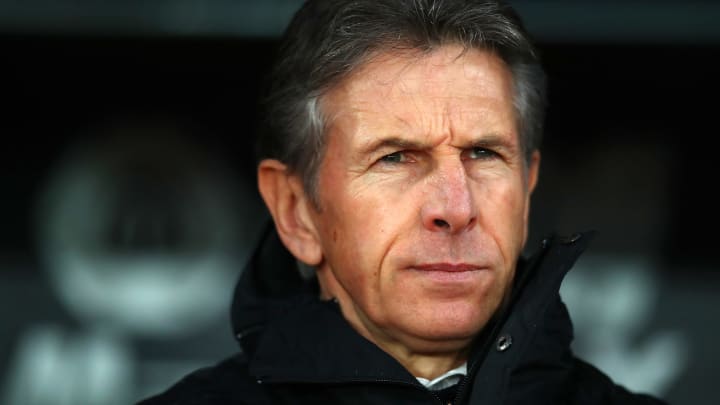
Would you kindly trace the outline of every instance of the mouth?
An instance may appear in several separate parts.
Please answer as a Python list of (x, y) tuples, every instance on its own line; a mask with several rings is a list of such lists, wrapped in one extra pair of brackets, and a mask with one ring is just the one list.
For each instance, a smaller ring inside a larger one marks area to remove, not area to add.
[(428, 272), (434, 272), (457, 273), (479, 271), (483, 269), (482, 267), (475, 265), (468, 264), (462, 263), (458, 264), (442, 263), (431, 263), (429, 264), (424, 264), (413, 266), (413, 270)]
[(430, 263), (413, 266), (410, 270), (413, 274), (421, 279), (429, 282), (433, 285), (455, 286), (459, 285), (475, 285), (486, 273), (487, 268), (476, 265), (464, 263), (455, 264), (451, 263)]

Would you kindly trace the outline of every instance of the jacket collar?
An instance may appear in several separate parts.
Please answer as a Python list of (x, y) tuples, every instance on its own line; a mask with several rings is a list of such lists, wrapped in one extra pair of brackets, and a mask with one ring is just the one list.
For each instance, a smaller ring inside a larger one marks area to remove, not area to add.
[(354, 331), (342, 316), (339, 305), (334, 302), (316, 300), (305, 304), (269, 325), (265, 331), (250, 362), (250, 372), (259, 379), (269, 382), (341, 382), (386, 380), (391, 381), (413, 381), (412, 376), (395, 360), (376, 346)]
[[(469, 395), (472, 403), (514, 403), (505, 396), (512, 395), (521, 396), (526, 399), (559, 398), (573, 363), (573, 356), (569, 346), (573, 337), (572, 326), (567, 310), (559, 297), (559, 289), (564, 277), (593, 238), (595, 232), (585, 232), (566, 237), (553, 236), (544, 240), (542, 248), (519, 269), (509, 305), (502, 310), (492, 331), (487, 333), (486, 338), (476, 348), (469, 374), (474, 383), (468, 384), (468, 389), (459, 395)], [(483, 387), (473, 391), (472, 387)], [(521, 389), (511, 389), (518, 385)]]
[[(354, 331), (342, 316), (338, 305), (331, 301), (317, 300), (317, 286), (299, 279), (286, 283), (285, 291), (301, 291), (296, 294), (282, 294), (269, 290), (258, 277), (258, 270), (266, 270), (266, 266), (246, 269), (236, 291), (233, 307), (233, 324), (244, 350), (250, 359), (250, 373), (260, 380), (270, 382), (326, 382), (379, 381), (418, 384), (411, 374), (389, 355)], [(468, 379), (475, 379), (473, 386), (496, 387), (464, 393), (480, 400), (491, 400), (503, 395), (503, 389), (513, 382), (511, 377), (522, 376), (523, 367), (538, 367), (547, 369), (550, 378), (562, 379), (572, 360), (569, 345), (572, 338), (572, 327), (563, 304), (559, 300), (558, 291), (563, 278), (590, 241), (592, 232), (564, 238), (552, 237), (545, 240), (541, 249), (529, 259), (520, 261), (509, 305), (505, 306), (479, 335), (470, 358)], [(294, 263), (292, 257), (283, 264), (279, 252), (267, 254), (284, 273)], [(251, 267), (262, 265), (262, 247), (251, 261)], [(273, 231), (269, 238), (271, 244), (280, 244)]]

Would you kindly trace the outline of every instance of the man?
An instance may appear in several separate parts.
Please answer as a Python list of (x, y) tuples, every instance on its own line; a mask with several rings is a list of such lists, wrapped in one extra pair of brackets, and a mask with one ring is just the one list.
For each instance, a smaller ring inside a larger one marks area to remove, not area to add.
[(315, 277), (296, 288), (283, 282), (291, 273), (290, 265), (279, 265), (270, 233), (239, 282), (233, 320), (244, 352), (212, 368), (198, 371), (146, 404), (313, 403), (593, 404), (660, 403), (652, 398), (627, 392), (591, 366), (573, 357), (569, 347), (573, 331), (557, 292), (563, 276), (586, 245), (590, 235), (548, 239), (538, 253), (525, 261), (520, 255), (526, 240), (530, 197), (538, 179), (544, 102), (544, 76), (535, 51), (515, 13), (506, 5), (487, 0), (309, 0), (295, 16), (283, 38), (268, 100), (268, 128), (259, 141), (258, 185), (282, 243), (296, 260), (316, 269)]

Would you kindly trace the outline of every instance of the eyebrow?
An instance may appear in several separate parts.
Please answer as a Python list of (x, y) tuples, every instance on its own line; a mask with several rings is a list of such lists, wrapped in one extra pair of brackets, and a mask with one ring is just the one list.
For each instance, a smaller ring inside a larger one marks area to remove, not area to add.
[[(364, 154), (373, 154), (379, 151), (387, 148), (407, 150), (424, 150), (432, 147), (428, 143), (391, 136), (392, 137), (382, 138), (370, 142), (359, 151)], [(495, 149), (499, 148), (508, 150), (512, 150), (516, 148), (515, 142), (508, 142), (507, 137), (492, 133), (486, 135), (480, 136), (462, 143), (459, 147), (466, 148), (480, 147), (482, 148)]]
[(508, 141), (508, 137), (506, 137), (492, 133), (489, 134), (470, 141), (468, 144), (469, 147), (480, 147), (493, 149), (496, 148), (501, 148), (511, 150), (516, 148), (517, 142)]
[(361, 149), (361, 153), (366, 154), (373, 154), (383, 149), (391, 148), (400, 149), (421, 150), (429, 148), (429, 144), (392, 136), (394, 137), (380, 138), (369, 143)]

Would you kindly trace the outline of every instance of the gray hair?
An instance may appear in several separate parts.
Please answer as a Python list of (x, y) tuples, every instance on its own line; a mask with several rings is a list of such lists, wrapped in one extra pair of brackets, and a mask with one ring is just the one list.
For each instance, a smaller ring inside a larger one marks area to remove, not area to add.
[(278, 58), (270, 77), (270, 87), (265, 103), (265, 124), (257, 144), (258, 159), (273, 158), (284, 162), (290, 171), (301, 176), (306, 193), (318, 208), (317, 175), (324, 153), (326, 122), (321, 106), (321, 96), (378, 53), (394, 50), (414, 50), (427, 53), (444, 45), (457, 44), (467, 49), (489, 50), (497, 55), (506, 63), (513, 77), (514, 99), (521, 145), (528, 161), (541, 142), (546, 104), (546, 80), (537, 52), (519, 17), (510, 6), (495, 0), (308, 0), (295, 15), (285, 32), (280, 43)]

